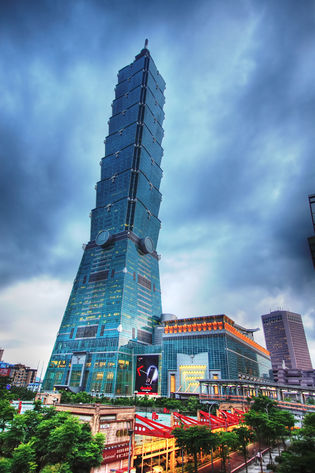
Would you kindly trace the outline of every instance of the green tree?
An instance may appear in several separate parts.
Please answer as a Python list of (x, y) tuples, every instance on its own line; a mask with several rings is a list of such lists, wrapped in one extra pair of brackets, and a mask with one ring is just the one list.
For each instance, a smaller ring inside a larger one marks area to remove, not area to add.
[(0, 428), (2, 432), (6, 426), (13, 418), (16, 413), (15, 409), (10, 403), (7, 399), (1, 399), (0, 402)]
[(0, 434), (0, 453), (6, 457), (11, 457), (15, 448), (17, 448), (25, 439), (25, 424), (23, 416), (16, 414), (11, 422), (9, 427), (7, 427), (6, 431)]
[(254, 439), (255, 437), (252, 431), (248, 429), (248, 428), (244, 426), (240, 426), (239, 428), (233, 430), (234, 434), (235, 432), (236, 440), (237, 450), (241, 453), (244, 459), (246, 473), (247, 473), (248, 470), (247, 461), (248, 456), (247, 447)]
[(35, 460), (36, 455), (34, 450), (30, 442), (26, 444), (20, 444), (13, 452), (11, 468), (11, 473), (31, 473), (36, 471), (37, 467)]
[(251, 399), (251, 407), (250, 405), (251, 410), (261, 412), (271, 412), (272, 409), (276, 409), (277, 408), (277, 404), (274, 400), (260, 394), (260, 395)]
[[(281, 440), (285, 446), (285, 438), (291, 435), (291, 430), (294, 425), (294, 416), (289, 412), (278, 408), (275, 401), (265, 396), (258, 396), (252, 403), (250, 411), (244, 415), (244, 420), (246, 424), (252, 428), (259, 443), (259, 450), (261, 451), (263, 444), (267, 445), (270, 447)], [(269, 453), (271, 465), (273, 461), (270, 448)], [(262, 463), (260, 462), (261, 470), (262, 472)]]
[(236, 435), (235, 432), (220, 432), (217, 434), (218, 438), (217, 442), (218, 444), (218, 450), (219, 456), (221, 459), (221, 467), (223, 472), (226, 473), (226, 464), (229, 457), (229, 455), (231, 451), (236, 449), (238, 445), (238, 440)]
[(274, 439), (276, 441), (281, 440), (283, 445), (284, 449), (286, 448), (285, 439), (291, 436), (291, 432), (295, 424), (295, 420), (293, 415), (287, 410), (282, 410), (278, 409), (273, 412), (271, 418), (271, 422), (273, 423)]
[(104, 436), (100, 434), (92, 436), (89, 424), (82, 423), (75, 417), (68, 413), (58, 412), (53, 408), (42, 407), (40, 412), (30, 411), (22, 415), (16, 415), (4, 432), (0, 432), (0, 446), (2, 454), (8, 457), (12, 457), (12, 464), (10, 472), (28, 473), (33, 471), (43, 469), (47, 466), (46, 471), (57, 471), (61, 473), (89, 473), (91, 468), (100, 465), (102, 461), (102, 452), (104, 444)]
[[(268, 428), (269, 419), (267, 413), (252, 409), (244, 415), (244, 420), (245, 424), (249, 426), (253, 430), (258, 441), (259, 447), (259, 451), (261, 452), (264, 443), (267, 439), (267, 434), (270, 432), (267, 432)], [(262, 463), (260, 459), (260, 464), (261, 472), (263, 471), (262, 467)]]
[(203, 426), (194, 426), (187, 429), (181, 428), (175, 428), (172, 432), (176, 440), (176, 445), (185, 451), (189, 455), (193, 455), (194, 465), (194, 469), (195, 473), (199, 472), (198, 471), (198, 456), (202, 450), (204, 454), (210, 453), (212, 449), (216, 448), (217, 444), (217, 439), (216, 435), (211, 432), (207, 427)]
[(44, 459), (50, 464), (61, 463), (68, 463), (71, 470), (77, 473), (88, 473), (93, 466), (97, 466), (101, 463), (102, 459), (101, 453), (104, 445), (104, 438), (102, 434), (98, 434), (93, 438), (88, 424), (83, 424), (77, 419), (70, 415), (64, 422), (53, 430), (50, 434), (47, 445), (47, 452)]
[(275, 457), (279, 464), (276, 469), (277, 473), (314, 473), (315, 457), (315, 438), (305, 437), (303, 436), (294, 440), (293, 440), (290, 446), (287, 450), (282, 453), (280, 457)]
[(39, 471), (41, 472), (39, 473), (72, 473), (72, 472), (68, 463), (56, 463), (58, 464), (51, 465), (47, 465)]
[(10, 460), (6, 458), (0, 458), (0, 473), (11, 473), (11, 460)]
[(315, 412), (311, 412), (313, 413), (309, 413), (304, 417), (302, 429), (300, 429), (300, 435), (307, 438), (308, 437), (313, 438), (315, 435)]
[(182, 401), (176, 400), (170, 400), (176, 403), (175, 406), (177, 406), (177, 410), (181, 413), (187, 415), (191, 415), (196, 416), (197, 414), (197, 410), (205, 407), (200, 404), (200, 403), (198, 398), (194, 397), (191, 397), (186, 400)]
[(33, 400), (35, 397), (36, 393), (30, 390), (25, 387), (11, 386), (11, 388), (9, 392), (9, 398), (17, 400), (17, 399), (22, 400)]

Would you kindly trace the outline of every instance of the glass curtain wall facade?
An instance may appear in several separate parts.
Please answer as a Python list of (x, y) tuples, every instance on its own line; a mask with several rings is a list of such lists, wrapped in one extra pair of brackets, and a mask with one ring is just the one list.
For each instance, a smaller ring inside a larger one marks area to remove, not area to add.
[[(179, 358), (188, 355), (191, 359), (186, 362), (186, 371), (189, 364), (191, 370), (195, 368), (195, 379), (190, 375), (191, 387), (187, 392), (198, 392), (199, 383), (196, 379), (212, 378), (214, 374), (219, 379), (237, 379), (240, 375), (270, 379), (271, 373), (271, 365), (269, 352), (257, 343), (245, 333), (238, 329), (233, 321), (225, 315), (217, 315), (185, 319), (169, 320), (164, 323), (164, 331), (162, 345), (162, 371), (161, 394), (166, 396), (170, 394), (170, 389), (172, 382), (172, 376), (175, 376), (176, 390), (184, 390), (184, 385), (180, 378), (181, 363)], [(206, 376), (201, 375), (206, 369)], [(199, 361), (198, 356), (202, 357)]]
[(91, 213), (91, 230), (90, 241), (86, 246), (58, 334), (43, 384), (44, 390), (51, 390), (56, 386), (67, 386), (74, 391), (99, 392), (109, 396), (132, 394), (132, 346), (151, 344), (154, 322), (161, 314), (161, 298), (159, 272), (159, 257), (156, 250), (160, 228), (159, 211), (161, 196), (159, 189), (162, 175), (161, 167), (164, 111), (163, 113), (165, 83), (158, 71), (146, 45), (132, 63), (119, 71), (108, 135), (105, 140), (105, 155), (101, 161), (101, 178), (96, 187), (96, 206)]

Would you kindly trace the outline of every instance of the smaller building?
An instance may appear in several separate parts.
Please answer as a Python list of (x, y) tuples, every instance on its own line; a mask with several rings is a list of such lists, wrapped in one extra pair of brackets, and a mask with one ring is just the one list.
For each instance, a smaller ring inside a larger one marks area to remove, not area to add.
[(132, 461), (133, 443), (133, 436), (135, 421), (135, 407), (126, 407), (106, 406), (98, 404), (79, 404), (75, 405), (57, 405), (56, 408), (57, 411), (69, 412), (83, 422), (87, 422), (90, 424), (92, 433), (94, 435), (99, 432), (105, 435), (105, 443), (103, 453), (103, 462), (100, 467), (92, 469), (91, 473), (108, 473), (114, 470), (116, 471), (121, 470), (126, 471), (128, 467), (129, 445), (131, 435), (132, 440), (131, 457)]
[(60, 404), (61, 398), (61, 393), (53, 392), (54, 393), (38, 392), (35, 396), (35, 401), (40, 401), (45, 405), (55, 405)]
[(272, 370), (278, 370), (282, 368), (302, 370), (312, 370), (312, 365), (308, 347), (301, 315), (296, 313), (282, 310), (277, 310), (261, 316), (262, 320), (265, 338), (267, 347), (270, 353), (272, 366)]
[(37, 370), (29, 367), (22, 364), (13, 364), (7, 363), (3, 361), (0, 361), (0, 376), (12, 378), (11, 379), (10, 383), (15, 386), (20, 387), (28, 387), (28, 385), (36, 382)]
[(17, 364), (13, 365), (10, 372), (10, 376), (12, 380), (12, 385), (19, 387), (27, 387), (30, 383), (34, 383), (36, 380), (37, 370), (29, 367), (22, 364)]

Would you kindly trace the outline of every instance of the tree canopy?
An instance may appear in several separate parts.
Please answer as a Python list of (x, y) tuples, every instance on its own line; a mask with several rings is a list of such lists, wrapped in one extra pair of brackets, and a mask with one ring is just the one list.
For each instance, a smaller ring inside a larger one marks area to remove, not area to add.
[(247, 456), (248, 458), (247, 446), (254, 440), (255, 436), (253, 432), (245, 426), (241, 426), (238, 428), (233, 430), (236, 440), (236, 446), (237, 450), (241, 453), (244, 459), (246, 473), (247, 473), (248, 470), (247, 465)]
[(315, 413), (310, 413), (305, 416), (302, 428), (298, 431), (287, 451), (283, 452), (280, 457), (276, 458), (279, 463), (276, 469), (277, 473), (314, 473), (315, 457)]
[(205, 454), (209, 453), (212, 449), (216, 448), (217, 444), (217, 436), (210, 431), (208, 427), (204, 426), (194, 426), (187, 429), (181, 428), (175, 428), (172, 432), (176, 440), (176, 445), (184, 450), (188, 455), (192, 455), (194, 460), (194, 469), (195, 473), (199, 472), (198, 471), (198, 456), (201, 451)]
[(82, 423), (75, 417), (68, 413), (58, 412), (53, 408), (43, 408), (39, 411), (29, 411), (22, 415), (16, 414), (6, 423), (6, 430), (0, 433), (0, 455), (3, 457), (0, 462), (0, 473), (29, 473), (33, 472), (50, 473), (89, 473), (91, 468), (100, 465), (102, 461), (102, 452), (105, 438), (101, 433), (92, 436), (89, 424)]

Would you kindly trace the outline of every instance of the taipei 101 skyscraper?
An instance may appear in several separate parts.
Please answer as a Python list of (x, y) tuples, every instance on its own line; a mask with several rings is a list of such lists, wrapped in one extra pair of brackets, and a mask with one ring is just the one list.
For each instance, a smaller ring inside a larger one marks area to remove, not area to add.
[(155, 319), (161, 315), (161, 299), (158, 258), (156, 250), (160, 227), (158, 215), (161, 199), (159, 190), (162, 173), (160, 165), (163, 152), (161, 145), (164, 132), (162, 127), (164, 116), (163, 108), (165, 83), (158, 71), (148, 50), (146, 41), (145, 46), (132, 63), (119, 71), (108, 132), (105, 142), (105, 155), (101, 161), (101, 178), (96, 187), (96, 206), (91, 213), (91, 231), (90, 240), (85, 247), (84, 252), (52, 353), (43, 384), (45, 390), (68, 388), (73, 391), (98, 392), (108, 396), (132, 394), (132, 359), (133, 347), (152, 343), (152, 334)]

